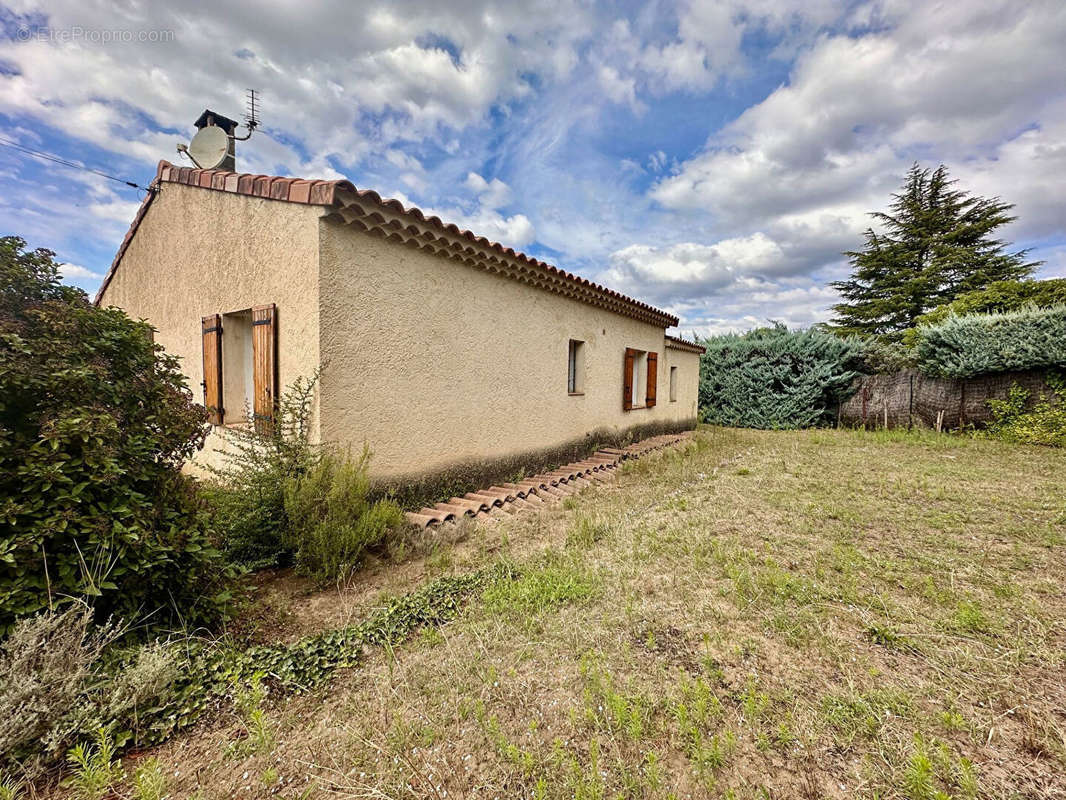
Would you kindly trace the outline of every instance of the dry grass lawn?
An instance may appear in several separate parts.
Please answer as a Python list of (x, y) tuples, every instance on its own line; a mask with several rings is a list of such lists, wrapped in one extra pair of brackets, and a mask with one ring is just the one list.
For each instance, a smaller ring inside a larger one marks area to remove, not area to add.
[(412, 543), (343, 590), (309, 593), (289, 578), (263, 587), (274, 635), (285, 639), (365, 617), (383, 592), (400, 595), (431, 579), (509, 560), (519, 568), (519, 578), (491, 583), (455, 621), (385, 650), (368, 651), (364, 666), (340, 674), (316, 694), (261, 701), (262, 725), (250, 733), (236, 716), (204, 725), (152, 753), (165, 766), (170, 797), (565, 798), (1066, 797), (1066, 452), (928, 434), (832, 431), (764, 432), (705, 428), (683, 447), (627, 465), (615, 484), (586, 491), (545, 512), (459, 529), (440, 542)]

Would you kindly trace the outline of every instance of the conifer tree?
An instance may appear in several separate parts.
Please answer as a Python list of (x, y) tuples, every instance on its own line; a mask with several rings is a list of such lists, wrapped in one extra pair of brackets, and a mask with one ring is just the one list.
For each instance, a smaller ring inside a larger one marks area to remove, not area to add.
[(978, 197), (956, 188), (944, 165), (932, 170), (912, 165), (901, 191), (895, 195), (889, 213), (877, 212), (872, 215), (882, 225), (882, 233), (868, 228), (863, 250), (845, 252), (853, 267), (850, 279), (832, 283), (844, 300), (835, 306), (834, 330), (843, 335), (876, 336), (896, 340), (918, 317), (964, 293), (980, 289), (994, 282), (1028, 277), (1040, 262), (1026, 262), (1027, 251), (1006, 252), (1006, 242), (993, 237), (994, 230), (1016, 219), (1008, 213), (1014, 206), (995, 198)]

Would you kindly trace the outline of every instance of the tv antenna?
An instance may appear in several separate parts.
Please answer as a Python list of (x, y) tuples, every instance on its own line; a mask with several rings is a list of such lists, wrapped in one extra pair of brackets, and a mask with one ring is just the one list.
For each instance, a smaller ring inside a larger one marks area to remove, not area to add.
[(177, 146), (177, 151), (191, 160), (199, 169), (215, 169), (225, 164), (227, 169), (234, 170), (235, 141), (247, 141), (260, 124), (259, 115), (259, 98), (256, 90), (248, 89), (246, 112), (243, 116), (247, 133), (242, 136), (237, 135), (237, 122), (209, 110), (205, 111), (196, 123), (198, 130), (188, 145), (180, 142)]
[(258, 114), (259, 110), (259, 104), (256, 90), (249, 88), (246, 106), (246, 112), (243, 116), (248, 133), (242, 137), (234, 136), (233, 138), (240, 141), (249, 139), (259, 124)]

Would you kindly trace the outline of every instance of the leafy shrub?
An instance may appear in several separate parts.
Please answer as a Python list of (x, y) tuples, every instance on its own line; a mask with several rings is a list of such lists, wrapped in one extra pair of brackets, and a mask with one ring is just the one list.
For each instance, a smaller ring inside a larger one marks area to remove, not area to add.
[(898, 342), (886, 340), (882, 338), (873, 337), (863, 341), (862, 348), (862, 355), (863, 367), (861, 371), (868, 374), (889, 374), (915, 367), (916, 363), (915, 355), (912, 349)]
[(214, 524), (220, 535), (223, 552), (233, 562), (254, 569), (286, 563), (291, 553), (284, 540), (288, 523), (285, 508), (285, 487), (292, 480), (300, 477), (317, 464), (322, 453), (311, 441), (311, 412), (318, 376), (316, 371), (309, 379), (298, 378), (281, 395), (276, 423), (264, 430), (253, 427), (223, 429), (223, 435), (227, 440), (223, 466), (211, 470), (218, 482), (205, 486), (205, 493), (213, 510)]
[(851, 383), (861, 367), (862, 346), (856, 339), (842, 338), (819, 330), (791, 331), (776, 322), (773, 327), (757, 329), (741, 335), (730, 334), (708, 338), (702, 342), (707, 351), (701, 357), (700, 404), (705, 421), (729, 426), (759, 428), (802, 428), (829, 421), (834, 407), (849, 396)]
[(1047, 309), (1027, 309), (1012, 312), (964, 316), (951, 316), (937, 325), (918, 328), (916, 350), (918, 367), (927, 374), (944, 377), (963, 378), (998, 372), (1066, 367), (1066, 305)]
[(1061, 374), (1051, 373), (1046, 379), (1054, 394), (1050, 397), (1041, 395), (1037, 403), (1030, 409), (1030, 392), (1016, 385), (1012, 386), (1005, 400), (990, 399), (988, 403), (994, 419), (983, 431), (983, 435), (1012, 442), (1061, 447), (1066, 447), (1066, 379)]
[(58, 266), (49, 250), (25, 251), (22, 238), (0, 238), (0, 632), (10, 631), (16, 620), (76, 598), (91, 598), (100, 619), (115, 614), (131, 619), (151, 613), (156, 624), (212, 622), (220, 616), (228, 600), (226, 569), (208, 534), (193, 483), (180, 473), (180, 465), (204, 443), (205, 411), (194, 403), (177, 362), (153, 344), (150, 325), (129, 319), (121, 310), (94, 307), (81, 290), (59, 284)]
[(29, 779), (60, 758), (68, 747), (102, 727), (121, 744), (137, 738), (143, 717), (165, 704), (179, 675), (180, 657), (175, 646), (160, 641), (115, 650), (114, 642), (122, 632), (116, 625), (92, 625), (92, 609), (82, 604), (20, 620), (0, 648), (0, 768), (19, 768)]
[(92, 627), (92, 610), (85, 605), (71, 606), (61, 612), (47, 612), (20, 621), (4, 641), (0, 653), (0, 755), (0, 765), (8, 758), (18, 760), (32, 776), (38, 770), (38, 762), (46, 763), (62, 754), (76, 732), (68, 714), (81, 698), (86, 686), (94, 680), (101, 653), (118, 632), (111, 626)]
[(916, 326), (937, 324), (952, 315), (961, 316), (973, 314), (996, 313), (1021, 310), (1029, 307), (1048, 308), (1066, 304), (1066, 278), (1043, 280), (996, 281), (981, 289), (962, 294), (949, 303), (944, 304), (916, 319)]
[(382, 543), (390, 529), (398, 526), (404, 521), (400, 508), (390, 500), (369, 501), (370, 482), (368, 475), (369, 450), (365, 449), (359, 460), (344, 459), (326, 452), (306, 474), (289, 479), (285, 486), (285, 510), (288, 523), (286, 542), (295, 554), (297, 567), (306, 573), (320, 579), (334, 579), (346, 577), (354, 570), (365, 551)]
[(231, 560), (253, 568), (294, 562), (300, 571), (319, 579), (335, 579), (349, 575), (367, 549), (382, 543), (389, 529), (402, 522), (402, 511), (390, 500), (370, 501), (369, 454), (367, 450), (355, 461), (312, 443), (310, 417), (318, 373), (307, 379), (298, 379), (282, 394), (277, 423), (265, 432), (252, 427), (226, 430), (229, 440), (224, 466), (212, 470), (219, 481), (208, 493), (215, 510), (215, 525), (221, 534), (223, 550)]

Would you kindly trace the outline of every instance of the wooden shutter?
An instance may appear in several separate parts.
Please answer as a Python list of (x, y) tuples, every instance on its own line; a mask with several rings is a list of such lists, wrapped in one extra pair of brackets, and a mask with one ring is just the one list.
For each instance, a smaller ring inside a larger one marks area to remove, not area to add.
[(222, 425), (224, 416), (222, 396), (222, 319), (219, 314), (202, 317), (203, 382), (204, 404), (208, 412), (208, 421), (214, 425)]
[(275, 303), (253, 307), (252, 312), (253, 386), (253, 412), (255, 428), (262, 433), (269, 433), (274, 419), (277, 396), (277, 363), (276, 352), (277, 332)]
[(645, 406), (650, 408), (655, 406), (656, 402), (657, 386), (657, 353), (650, 351), (647, 355), (647, 378), (646, 385), (647, 389)]
[(632, 410), (633, 384), (634, 378), (634, 367), (636, 351), (627, 347), (625, 351), (624, 362), (623, 395), (623, 410), (627, 411)]

